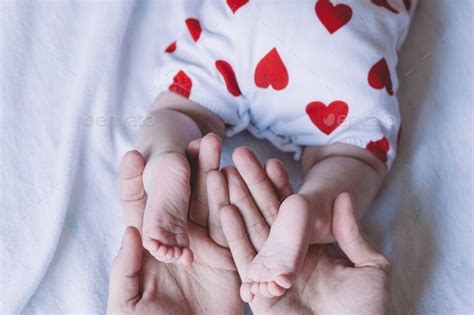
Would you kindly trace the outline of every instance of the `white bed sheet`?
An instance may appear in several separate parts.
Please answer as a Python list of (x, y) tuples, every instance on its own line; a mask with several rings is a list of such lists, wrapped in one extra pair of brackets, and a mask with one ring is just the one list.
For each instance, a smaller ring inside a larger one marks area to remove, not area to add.
[[(154, 96), (152, 79), (155, 58), (173, 39), (171, 29), (182, 27), (181, 18), (164, 20), (164, 16), (182, 17), (186, 15), (176, 1), (171, 9), (166, 1), (29, 2), (25, 1), (1, 1), (0, 8), (1, 187), (1, 268), (0, 272), (2, 313), (101, 313), (105, 310), (109, 267), (117, 251), (124, 226), (118, 200), (117, 167), (121, 156), (130, 148), (137, 125)], [(474, 5), (472, 0), (421, 0), (411, 31), (401, 53), (399, 72), (401, 84), (399, 96), (404, 120), (400, 154), (364, 224), (375, 244), (389, 256), (394, 266), (394, 296), (391, 312), (398, 314), (468, 313), (473, 311), (473, 169), (473, 92), (473, 61), (472, 17)], [(228, 140), (224, 161), (228, 163), (230, 149), (241, 144), (253, 144), (261, 157), (280, 156), (293, 171), (293, 182), (297, 184), (300, 173), (289, 155), (279, 153), (272, 147), (244, 134)]]

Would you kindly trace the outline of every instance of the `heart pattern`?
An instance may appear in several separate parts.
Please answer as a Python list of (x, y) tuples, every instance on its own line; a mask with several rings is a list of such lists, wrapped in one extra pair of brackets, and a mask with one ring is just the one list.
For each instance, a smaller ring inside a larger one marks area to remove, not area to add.
[(177, 48), (177, 44), (176, 41), (172, 42), (165, 50), (165, 52), (169, 53), (173, 53), (176, 49)]
[(197, 42), (201, 35), (202, 30), (201, 27), (199, 20), (198, 20), (194, 18), (187, 18), (185, 22), (189, 32), (194, 41)]
[(228, 0), (226, 1), (228, 6), (234, 14), (244, 5), (248, 3), (250, 1), (248, 0)]
[(375, 89), (381, 89), (385, 88), (390, 96), (394, 95), (392, 83), (389, 68), (385, 58), (381, 58), (376, 64), (374, 64), (371, 68), (368, 75), (368, 82), (371, 87)]
[(231, 95), (235, 96), (236, 97), (241, 95), (241, 92), (236, 79), (235, 73), (231, 65), (227, 62), (223, 60), (217, 60), (215, 64), (216, 69), (217, 69), (222, 76), (225, 82), (227, 89)]
[(399, 14), (399, 11), (394, 8), (394, 7), (390, 5), (389, 0), (372, 0), (372, 3), (376, 5), (377, 6), (382, 7), (395, 14)]
[(372, 153), (385, 163), (387, 160), (387, 153), (389, 150), (390, 146), (388, 141), (386, 137), (383, 137), (383, 138), (377, 141), (371, 141), (367, 144), (366, 149)]
[(350, 6), (343, 4), (339, 4), (335, 6), (328, 0), (318, 0), (315, 6), (315, 11), (317, 16), (320, 21), (330, 34), (333, 34), (350, 21), (352, 17), (352, 10)]
[(173, 83), (169, 86), (169, 91), (174, 92), (186, 98), (189, 98), (191, 92), (192, 86), (192, 81), (185, 72), (181, 70), (175, 75), (173, 79)]
[[(282, 56), (274, 46), (259, 59), (250, 61), (255, 64), (254, 73), (254, 83), (257, 88), (279, 91), (284, 90), (289, 86), (290, 75), (292, 75), (292, 87), (297, 84), (297, 72), (293, 74), (293, 61), (286, 51)], [(345, 132), (341, 126), (347, 119), (350, 109), (352, 117), (358, 115), (358, 109), (349, 107), (348, 103), (340, 99), (327, 103), (316, 101), (312, 101), (306, 105), (305, 111), (313, 125), (319, 130), (315, 132), (316, 136), (332, 135), (336, 131)], [(359, 19), (362, 15), (357, 13), (356, 0), (349, 5), (344, 3), (350, 0), (316, 0), (314, 4), (314, 10), (308, 10), (308, 16), (321, 30), (325, 28), (328, 33), (333, 35), (348, 26), (352, 20), (355, 11)], [(382, 90), (383, 96), (386, 92), (391, 96), (395, 95), (391, 74), (393, 72), (394, 60), (382, 58), (371, 65), (365, 65), (366, 69), (370, 68), (367, 75), (367, 81), (370, 87), (377, 90)], [(215, 63), (215, 70), (210, 69), (213, 74), (219, 73), (229, 93), (236, 98), (243, 95), (238, 83), (236, 72), (239, 60), (232, 64), (223, 57), (218, 57)], [(384, 18), (397, 18), (396, 14), (405, 14), (403, 6), (408, 12), (412, 6), (411, 0), (402, 0), (403, 4), (399, 7), (392, 5), (396, 0), (364, 0), (378, 13), (383, 14)], [(399, 142), (401, 137), (401, 125), (396, 136), (394, 131), (378, 140), (369, 141), (365, 148), (381, 160), (387, 162), (390, 145), (387, 136)], [(189, 99), (193, 86), (193, 80), (181, 69), (175, 76), (169, 90)], [(193, 41), (198, 42), (202, 36), (207, 36), (207, 32), (203, 34), (200, 22), (197, 18), (189, 18), (184, 21)], [(241, 18), (236, 13), (250, 2), (249, 0), (226, 0), (227, 9), (226, 16), (235, 19)], [(169, 44), (164, 52), (172, 54), (178, 49), (176, 40)], [(328, 36), (323, 34), (328, 44), (346, 39), (339, 36)], [(355, 22), (350, 26), (356, 29), (361, 26)], [(284, 92), (280, 94), (282, 98), (291, 97)], [(225, 56), (226, 50), (216, 52)], [(344, 99), (354, 102), (348, 95)], [(342, 30), (342, 35), (351, 34)], [(296, 53), (299, 47), (293, 47)], [(375, 8), (380, 6), (380, 10)], [(385, 13), (387, 11), (394, 14)]]
[(334, 101), (327, 106), (323, 103), (318, 101), (309, 103), (306, 107), (306, 112), (313, 123), (320, 130), (327, 135), (331, 134), (337, 127), (343, 123), (346, 118), (348, 114), (349, 108), (347, 104), (343, 101), (337, 100), (339, 101)]
[(280, 90), (284, 89), (288, 85), (289, 79), (288, 71), (277, 50), (273, 48), (259, 61), (255, 69), (254, 78), (255, 83), (257, 87), (263, 88), (267, 88), (271, 86), (276, 90)]

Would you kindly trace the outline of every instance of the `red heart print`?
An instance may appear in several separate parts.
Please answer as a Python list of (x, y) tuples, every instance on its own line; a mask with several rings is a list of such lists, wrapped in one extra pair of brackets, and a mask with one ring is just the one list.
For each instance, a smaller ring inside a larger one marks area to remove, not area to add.
[(333, 34), (339, 29), (345, 25), (351, 20), (352, 16), (352, 9), (347, 5), (343, 4), (339, 4), (335, 6), (328, 0), (318, 0), (315, 6), (316, 15), (321, 22), (330, 34)]
[(244, 5), (250, 1), (248, 0), (226, 0), (227, 4), (234, 14), (238, 10)]
[(394, 95), (390, 73), (386, 60), (383, 58), (371, 67), (368, 76), (368, 81), (369, 85), (375, 89), (381, 89), (386, 88), (389, 95)]
[(377, 6), (382, 7), (393, 13), (397, 14), (400, 12), (393, 7), (392, 7), (388, 1), (389, 0), (372, 0), (372, 3), (376, 5)]
[(226, 84), (227, 89), (231, 95), (238, 97), (237, 96), (241, 95), (241, 92), (239, 87), (237, 81), (235, 74), (231, 65), (227, 62), (223, 60), (217, 60), (215, 64), (216, 68), (220, 73), (222, 76)]
[(273, 48), (259, 61), (256, 67), (254, 75), (254, 80), (256, 85), (261, 88), (267, 88), (271, 86), (276, 90), (281, 90), (285, 88), (288, 84), (289, 80), (288, 72), (285, 65), (280, 56), (276, 48)]
[(180, 70), (174, 77), (173, 79), (173, 83), (169, 86), (169, 91), (174, 92), (186, 98), (189, 98), (191, 92), (192, 86), (192, 81), (184, 71)]
[(165, 52), (169, 53), (173, 53), (176, 49), (177, 48), (177, 44), (176, 41), (172, 42), (165, 50)]
[(197, 42), (200, 36), (202, 31), (201, 26), (199, 20), (198, 20), (194, 18), (187, 18), (185, 22), (189, 32), (190, 32), (191, 36), (195, 42)]
[(349, 110), (348, 105), (344, 102), (339, 100), (331, 103), (327, 106), (323, 103), (318, 101), (309, 103), (306, 107), (306, 112), (313, 123), (324, 133), (328, 135), (332, 133), (339, 125), (343, 123), (347, 116)]
[(385, 163), (387, 160), (387, 153), (389, 150), (390, 146), (388, 141), (386, 137), (383, 137), (383, 138), (377, 141), (371, 141), (367, 144), (366, 149), (372, 153), (381, 160)]

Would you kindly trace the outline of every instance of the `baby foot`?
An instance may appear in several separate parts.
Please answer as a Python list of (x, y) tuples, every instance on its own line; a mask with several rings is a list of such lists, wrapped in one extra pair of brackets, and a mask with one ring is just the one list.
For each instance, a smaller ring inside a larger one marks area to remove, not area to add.
[(268, 297), (281, 296), (288, 289), (292, 286), (295, 273), (299, 270), (303, 263), (311, 240), (311, 233), (314, 225), (313, 218), (314, 215), (310, 208), (309, 203), (303, 195), (295, 194), (289, 197), (282, 203), (278, 214), (271, 228), (269, 236), (267, 240), (247, 269), (246, 279), (242, 285), (241, 290), (242, 299), (250, 302), (254, 295), (259, 294)]
[(177, 262), (186, 265), (191, 265), (193, 261), (193, 255), (189, 247), (190, 246), (187, 231), (187, 220), (190, 195), (190, 168), (189, 163), (184, 155), (177, 153), (164, 153), (150, 158), (145, 168), (143, 176), (144, 183), (148, 198), (144, 216), (143, 231), (143, 245), (157, 260), (168, 263)]

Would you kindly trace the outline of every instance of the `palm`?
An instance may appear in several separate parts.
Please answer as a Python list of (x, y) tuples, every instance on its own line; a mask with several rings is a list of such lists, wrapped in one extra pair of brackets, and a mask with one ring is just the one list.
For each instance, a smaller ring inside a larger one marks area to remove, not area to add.
[(318, 274), (317, 280), (319, 283), (318, 293), (314, 298), (314, 308), (317, 313), (341, 313), (350, 309), (352, 313), (361, 314), (380, 314), (384, 313), (390, 299), (390, 274), (388, 271), (388, 262), (384, 261), (380, 256), (374, 255), (374, 261), (380, 260), (373, 265), (369, 264), (365, 266), (353, 266), (351, 262), (345, 258), (341, 258), (336, 254), (331, 254), (331, 251), (325, 251), (318, 263), (316, 270)]
[(215, 244), (209, 237), (205, 229), (189, 222), (189, 230), (192, 250), (196, 255), (194, 263), (191, 267), (183, 267), (182, 265), (161, 263), (152, 257), (148, 252), (144, 253), (141, 275), (141, 279), (144, 290), (142, 297), (136, 304), (135, 309), (138, 313), (142, 312), (174, 314), (210, 314), (223, 313), (230, 314), (239, 313), (241, 309), (241, 303), (237, 292), (240, 285), (240, 281), (232, 261), (229, 251)]
[[(194, 262), (189, 268), (180, 264), (161, 263), (142, 248), (138, 230), (134, 230), (135, 244), (127, 246), (131, 255), (139, 256), (140, 263), (136, 262), (132, 267), (133, 260), (128, 256), (122, 266), (115, 267), (123, 274), (134, 270), (139, 272), (131, 273), (138, 283), (133, 289), (134, 298), (125, 304), (112, 293), (109, 298), (109, 311), (113, 313), (118, 304), (119, 311), (128, 313), (205, 314), (225, 313), (229, 314), (242, 313), (242, 304), (238, 292), (240, 281), (230, 251), (220, 246), (225, 240), (222, 230), (216, 229), (218, 217), (210, 215), (207, 223), (209, 210), (206, 201), (206, 192), (205, 179), (209, 170), (218, 168), (220, 159), (220, 142), (215, 135), (207, 135), (202, 140), (200, 146), (190, 146), (189, 153), (193, 165), (194, 183), (192, 201), (190, 207), (190, 216), (193, 220), (187, 221), (187, 231), (189, 238), (190, 247), (194, 255)], [(160, 185), (146, 178), (148, 174), (153, 174), (153, 164), (149, 163), (151, 172), (143, 173), (145, 164), (143, 157), (136, 150), (126, 154), (121, 165), (121, 197), (126, 224), (140, 230), (143, 224), (143, 213), (148, 202), (157, 203), (146, 194), (144, 184), (152, 191)], [(121, 286), (112, 283), (113, 277), (111, 277), (111, 290)], [(166, 183), (171, 183), (175, 179), (171, 178)], [(200, 225), (209, 225), (208, 229)], [(127, 257), (119, 253), (119, 257)], [(185, 189), (177, 189), (181, 192)], [(130, 279), (124, 278), (130, 283)]]
[[(389, 304), (389, 287), (390, 279), (389, 274), (380, 265), (376, 266), (354, 267), (350, 261), (339, 253), (334, 245), (313, 245), (308, 252), (304, 264), (297, 277), (294, 286), (283, 296), (269, 299), (257, 296), (250, 304), (251, 308), (257, 313), (271, 313), (326, 314), (332, 313), (336, 314), (345, 313), (349, 310), (353, 313), (362, 314), (367, 313), (380, 314), (384, 313), (385, 306)], [(370, 305), (371, 311), (366, 307)]]
[[(279, 314), (327, 314), (384, 314), (389, 301), (390, 266), (386, 258), (373, 248), (360, 231), (354, 213), (350, 194), (344, 193), (338, 195), (333, 204), (331, 230), (343, 253), (337, 250), (336, 245), (313, 245), (309, 247), (302, 267), (294, 277), (292, 287), (285, 292), (274, 285), (270, 294), (270, 285), (249, 286), (245, 281), (248, 267), (268, 237), (271, 222), (263, 221), (265, 209), (271, 209), (276, 203), (291, 194), (291, 189), (282, 189), (288, 186), (288, 177), (281, 165), (266, 166), (267, 174), (254, 155), (247, 151), (235, 151), (248, 162), (244, 165), (235, 163), (239, 171), (228, 169), (225, 173), (229, 191), (228, 198), (230, 205), (222, 207), (220, 215), (224, 232), (243, 283), (241, 293), (244, 300), (249, 302), (254, 313)], [(255, 196), (266, 196), (257, 202), (249, 201)]]

